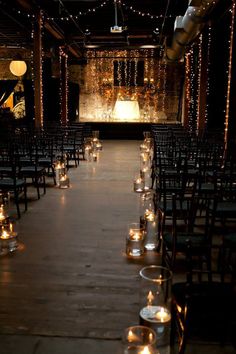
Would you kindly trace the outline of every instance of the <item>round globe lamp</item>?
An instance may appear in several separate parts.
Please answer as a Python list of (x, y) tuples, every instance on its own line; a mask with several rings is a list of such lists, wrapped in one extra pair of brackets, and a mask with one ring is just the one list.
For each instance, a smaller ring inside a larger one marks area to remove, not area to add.
[(25, 62), (26, 61), (20, 60), (12, 60), (9, 67), (12, 74), (19, 77), (24, 75), (25, 74), (27, 70), (27, 66)]

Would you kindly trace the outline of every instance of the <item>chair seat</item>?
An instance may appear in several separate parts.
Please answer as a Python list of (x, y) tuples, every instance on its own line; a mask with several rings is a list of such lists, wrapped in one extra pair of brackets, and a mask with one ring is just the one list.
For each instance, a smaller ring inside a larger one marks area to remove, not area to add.
[(231, 212), (233, 215), (233, 212), (235, 217), (236, 215), (236, 202), (224, 201), (217, 203), (217, 207), (216, 212), (219, 213), (219, 212), (226, 213)]
[[(193, 233), (195, 234), (188, 233), (184, 232), (186, 233), (178, 233), (177, 239), (176, 250), (179, 251), (185, 251), (186, 249), (187, 242), (191, 242), (193, 248), (200, 247), (206, 244), (207, 240), (205, 234), (201, 234)], [(168, 249), (172, 249), (173, 237), (171, 233), (165, 233), (163, 236), (163, 240), (165, 243)]]
[[(231, 283), (224, 283), (215, 281), (213, 282), (204, 281), (200, 283), (195, 283), (190, 285), (185, 282), (175, 283), (172, 287), (172, 293), (174, 297), (176, 302), (183, 308), (186, 301), (186, 296), (192, 296), (191, 302), (192, 300), (197, 304), (199, 303), (200, 308), (211, 306), (213, 305), (213, 299), (215, 304), (218, 308), (219, 303), (219, 299), (226, 298), (231, 301), (234, 299), (234, 295), (233, 286)], [(204, 303), (201, 301), (204, 297)]]
[[(14, 188), (14, 179), (12, 178), (2, 178), (4, 179), (0, 179), (0, 189), (2, 188), (6, 188), (10, 187)], [(15, 183), (16, 187), (19, 187), (24, 186), (25, 182), (23, 179), (16, 179)]]
[(20, 168), (21, 173), (25, 174), (25, 173), (29, 174), (33, 174), (32, 175), (36, 173), (43, 173), (45, 169), (43, 166), (23, 166), (22, 168), (21, 166), (21, 170)]

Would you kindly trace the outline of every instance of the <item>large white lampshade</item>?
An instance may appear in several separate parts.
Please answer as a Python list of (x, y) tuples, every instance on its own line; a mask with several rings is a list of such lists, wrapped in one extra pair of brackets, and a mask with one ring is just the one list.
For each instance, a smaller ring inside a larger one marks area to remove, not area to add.
[(16, 76), (22, 76), (26, 73), (27, 69), (27, 65), (26, 65), (25, 61), (21, 60), (15, 60), (11, 61), (11, 62), (9, 67), (12, 74)]

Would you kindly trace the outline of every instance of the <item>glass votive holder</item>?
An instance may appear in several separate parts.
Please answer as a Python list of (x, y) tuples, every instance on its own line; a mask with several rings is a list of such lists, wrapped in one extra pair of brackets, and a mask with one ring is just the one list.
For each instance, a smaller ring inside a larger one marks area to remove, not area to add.
[(85, 158), (86, 161), (89, 161), (90, 159), (91, 152), (92, 148), (90, 144), (86, 145), (84, 150)]
[(144, 252), (145, 231), (143, 227), (141, 227), (139, 223), (130, 223), (128, 229), (128, 234), (126, 240), (126, 252), (127, 256), (136, 257), (141, 256)]
[(144, 191), (145, 183), (143, 178), (140, 175), (136, 177), (134, 181), (134, 191), (138, 193), (142, 193)]
[(6, 212), (4, 208), (4, 207), (3, 203), (0, 207), (0, 227), (5, 226), (9, 224), (9, 216)]
[(123, 354), (154, 354), (158, 353), (156, 347), (156, 335), (154, 331), (150, 328), (145, 326), (137, 325), (136, 326), (132, 326), (125, 329), (122, 338)]
[(167, 268), (161, 266), (151, 265), (141, 269), (140, 274), (141, 281), (140, 282), (140, 311), (139, 315), (140, 319), (140, 324), (148, 327), (153, 329), (157, 336), (157, 342), (158, 346), (169, 345), (170, 341), (171, 317), (171, 294), (172, 276), (172, 272)]
[(94, 162), (97, 162), (98, 158), (98, 154), (97, 151), (93, 151), (92, 154), (92, 158)]
[(55, 174), (56, 184), (59, 185), (60, 176), (66, 173), (66, 170), (64, 162), (58, 161), (57, 161), (54, 168), (55, 172)]
[(146, 231), (145, 245), (144, 246), (146, 250), (150, 250), (151, 251), (156, 249), (158, 245), (158, 223), (157, 216), (152, 208), (149, 208), (145, 210), (144, 216)]
[(70, 182), (69, 177), (65, 174), (64, 174), (60, 176), (59, 183), (59, 188), (64, 189), (66, 189), (70, 187)]
[(96, 149), (99, 151), (103, 150), (102, 149), (102, 143), (98, 140), (96, 144)]
[(140, 170), (140, 175), (144, 181), (144, 189), (145, 191), (149, 191), (151, 188), (151, 182), (152, 184), (151, 177), (151, 172), (150, 167), (146, 166)]
[(6, 254), (12, 252), (16, 250), (18, 246), (18, 242), (17, 238), (18, 234), (13, 229), (13, 225), (11, 222), (8, 227), (2, 227), (1, 233), (0, 236), (0, 246), (1, 254)]

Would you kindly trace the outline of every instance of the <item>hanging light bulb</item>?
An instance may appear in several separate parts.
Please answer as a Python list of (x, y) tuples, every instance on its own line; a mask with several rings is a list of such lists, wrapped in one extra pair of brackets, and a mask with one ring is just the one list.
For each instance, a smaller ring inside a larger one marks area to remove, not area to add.
[(12, 60), (9, 66), (9, 68), (12, 74), (19, 77), (24, 75), (25, 74), (27, 70), (27, 66), (24, 60), (19, 56), (18, 56)]

